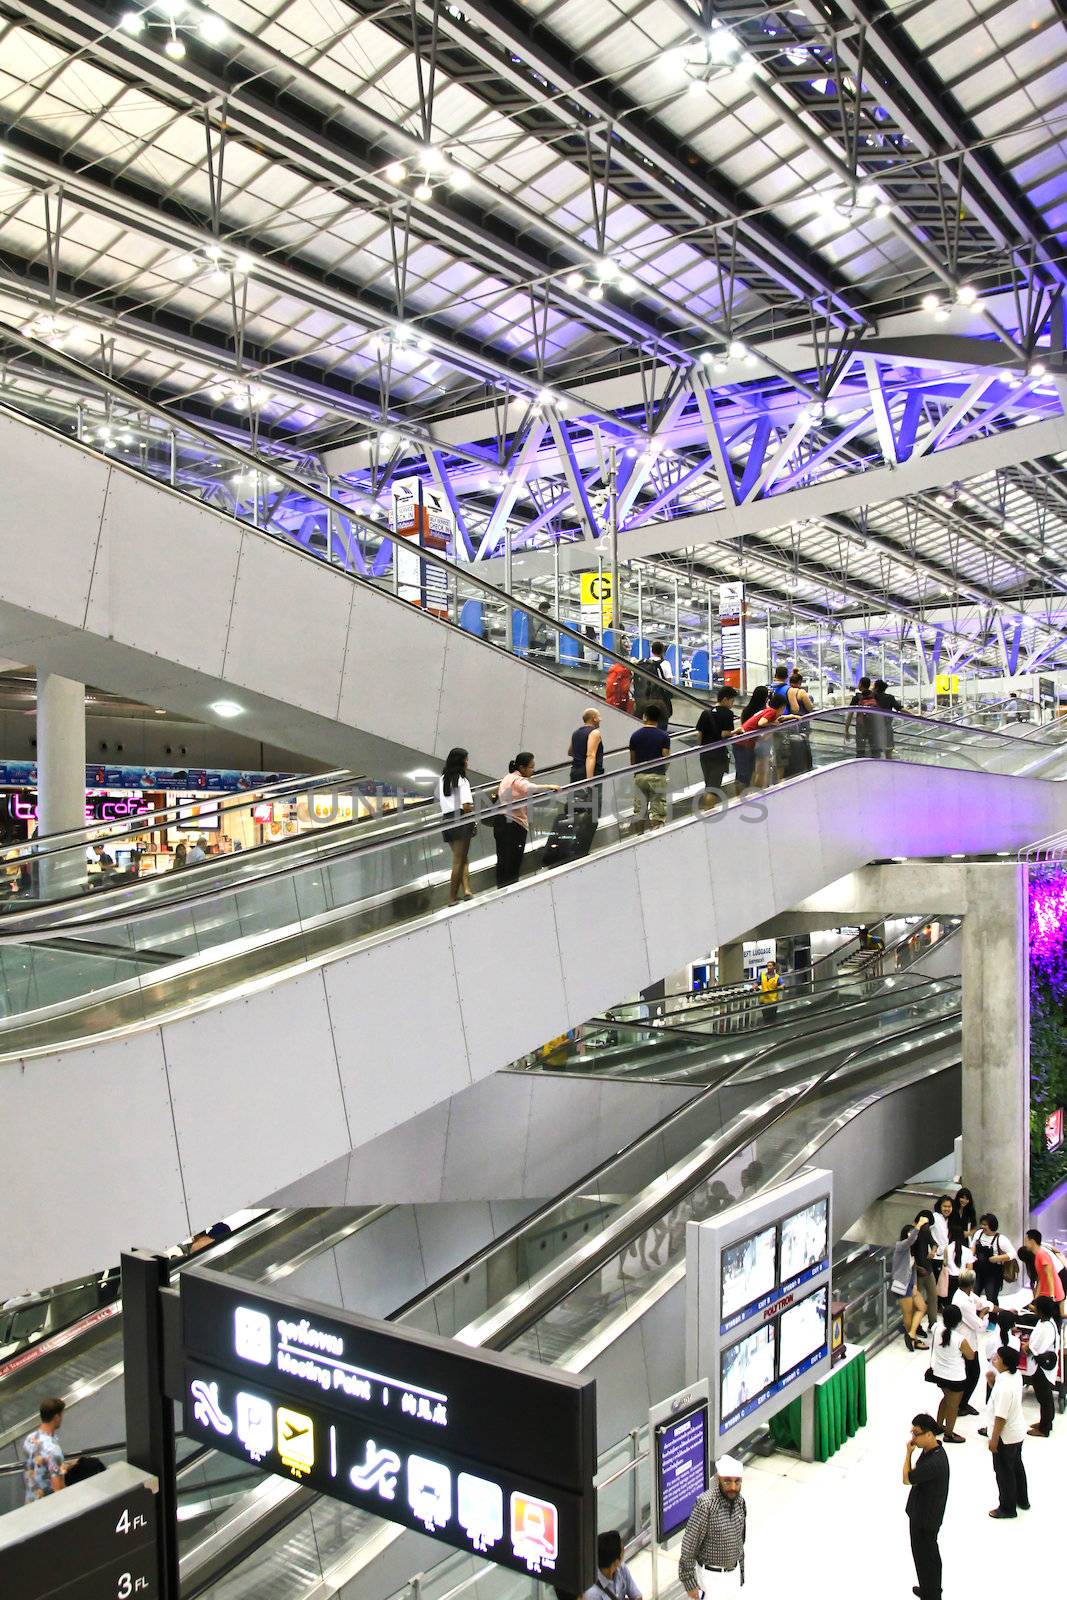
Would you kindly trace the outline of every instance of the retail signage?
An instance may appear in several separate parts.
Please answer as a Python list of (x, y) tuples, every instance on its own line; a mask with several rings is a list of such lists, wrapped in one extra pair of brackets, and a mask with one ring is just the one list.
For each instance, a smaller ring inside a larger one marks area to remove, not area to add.
[(149, 1600), (157, 1596), (157, 1499), (155, 1480), (124, 1462), (60, 1494), (16, 1509), (0, 1520), (0, 1594), (23, 1600)]
[(655, 1483), (653, 1501), (655, 1542), (663, 1543), (686, 1524), (698, 1497), (709, 1488), (709, 1385), (703, 1380), (652, 1408), (649, 1414), (650, 1436), (653, 1442)]
[(580, 594), (581, 622), (584, 627), (592, 626), (598, 634), (602, 634), (604, 629), (612, 625), (613, 611), (612, 574), (586, 572), (580, 575)]
[(734, 582), (720, 585), (718, 591), (718, 608), (724, 685), (740, 689), (744, 688), (745, 668), (745, 636), (744, 623), (746, 611), (744, 582)]
[[(150, 768), (129, 766), (104, 766), (86, 765), (85, 789), (121, 789), (173, 791), (202, 790), (221, 793), (235, 793), (267, 787), (293, 778), (295, 774), (276, 772), (257, 772), (229, 769)], [(37, 764), (30, 762), (0, 763), (0, 788), (35, 788), (38, 780)]]
[(392, 487), (392, 530), (398, 539), (408, 542), (393, 549), (398, 597), (441, 616), (448, 616), (448, 570), (418, 555), (418, 549), (431, 549), (446, 557), (454, 545), (455, 520), (450, 506), (441, 492), (427, 485), (418, 476), (394, 480)]
[(815, 1169), (701, 1223), (689, 1225), (687, 1236), (687, 1368), (713, 1374), (711, 1400), (712, 1454), (727, 1450), (830, 1368), (830, 1276), (832, 1237), (832, 1173)]
[[(114, 795), (89, 791), (85, 798), (85, 820), (87, 824), (121, 822), (153, 815), (156, 808), (136, 792)], [(18, 790), (8, 797), (9, 814), (12, 820), (28, 824), (36, 823), (39, 814), (36, 791), (31, 790)]]
[(185, 1431), (238, 1458), (515, 1570), (539, 1575), (559, 1587), (580, 1592), (595, 1564), (595, 1383), (500, 1355), (296, 1298), (278, 1299), (251, 1283), (204, 1269), (181, 1275)]
[(956, 698), (959, 694), (959, 678), (957, 674), (942, 673), (935, 675), (935, 693), (938, 698), (947, 697)]

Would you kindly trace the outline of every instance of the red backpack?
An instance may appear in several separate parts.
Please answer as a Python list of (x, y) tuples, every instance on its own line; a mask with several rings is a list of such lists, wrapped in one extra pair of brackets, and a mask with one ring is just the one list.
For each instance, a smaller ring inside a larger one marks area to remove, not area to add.
[(610, 705), (623, 710), (629, 709), (632, 680), (632, 671), (621, 663), (615, 663), (609, 671), (605, 686), (605, 698)]

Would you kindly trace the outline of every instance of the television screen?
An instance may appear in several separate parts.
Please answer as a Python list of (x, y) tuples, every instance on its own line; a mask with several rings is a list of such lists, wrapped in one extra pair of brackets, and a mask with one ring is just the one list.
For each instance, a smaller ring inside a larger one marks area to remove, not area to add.
[(780, 1281), (784, 1287), (795, 1277), (825, 1259), (828, 1249), (828, 1200), (821, 1198), (781, 1221), (781, 1250)]
[(721, 1318), (724, 1320), (754, 1303), (774, 1289), (776, 1282), (776, 1227), (772, 1225), (762, 1231), (723, 1250), (721, 1258)]
[(811, 1358), (825, 1353), (828, 1340), (827, 1314), (829, 1288), (823, 1287), (782, 1313), (779, 1322), (779, 1371), (783, 1379)]
[(772, 1386), (775, 1380), (775, 1329), (773, 1322), (755, 1330), (722, 1351), (720, 1358), (720, 1434), (736, 1421), (747, 1406)]

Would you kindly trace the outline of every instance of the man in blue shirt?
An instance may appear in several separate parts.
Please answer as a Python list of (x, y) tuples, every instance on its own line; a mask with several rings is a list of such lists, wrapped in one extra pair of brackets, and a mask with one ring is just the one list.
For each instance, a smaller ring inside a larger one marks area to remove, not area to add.
[(642, 726), (632, 734), (629, 741), (630, 761), (633, 766), (657, 762), (634, 775), (634, 833), (642, 833), (648, 820), (654, 828), (663, 825), (666, 818), (667, 771), (665, 762), (656, 760), (670, 751), (670, 738), (668, 732), (659, 726), (659, 711), (657, 705), (649, 703), (644, 708)]
[(623, 1561), (623, 1545), (620, 1533), (614, 1529), (599, 1533), (597, 1545), (597, 1556), (598, 1570), (595, 1582), (585, 1593), (583, 1600), (642, 1600), (641, 1594), (635, 1583), (630, 1571)]
[(22, 1446), (25, 1493), (25, 1503), (28, 1504), (65, 1488), (66, 1463), (64, 1453), (55, 1436), (61, 1425), (66, 1402), (58, 1398), (48, 1398), (40, 1403), (40, 1426), (27, 1436)]

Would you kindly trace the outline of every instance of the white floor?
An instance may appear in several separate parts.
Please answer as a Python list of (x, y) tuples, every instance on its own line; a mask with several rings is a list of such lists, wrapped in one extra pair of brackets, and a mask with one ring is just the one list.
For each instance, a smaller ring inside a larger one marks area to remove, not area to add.
[[(778, 1600), (782, 1596), (824, 1596), (835, 1591), (869, 1600), (910, 1596), (914, 1582), (901, 1471), (911, 1418), (920, 1411), (935, 1411), (940, 1392), (922, 1379), (929, 1357), (921, 1351), (909, 1355), (900, 1340), (872, 1360), (868, 1368), (868, 1423), (825, 1464), (809, 1464), (782, 1453), (747, 1462), (744, 1481), (750, 1529), (746, 1545), (745, 1600)], [(968, 1442), (948, 1447), (951, 1475), (948, 1509), (940, 1540), (944, 1569), (944, 1600), (1017, 1591), (1033, 1571), (1034, 1551), (1055, 1534), (1067, 1490), (1067, 1414), (1058, 1418), (1051, 1439), (1027, 1438), (1023, 1447), (1032, 1508), (1014, 1521), (991, 1521), (986, 1513), (998, 1503), (988, 1443), (976, 1435), (985, 1418), (962, 1418), (956, 1426)], [(676, 1547), (661, 1565), (661, 1591), (677, 1580)], [(647, 1597), (651, 1591), (648, 1555), (634, 1565), (635, 1578)], [(1037, 1403), (1026, 1389), (1027, 1421), (1037, 1421)]]

